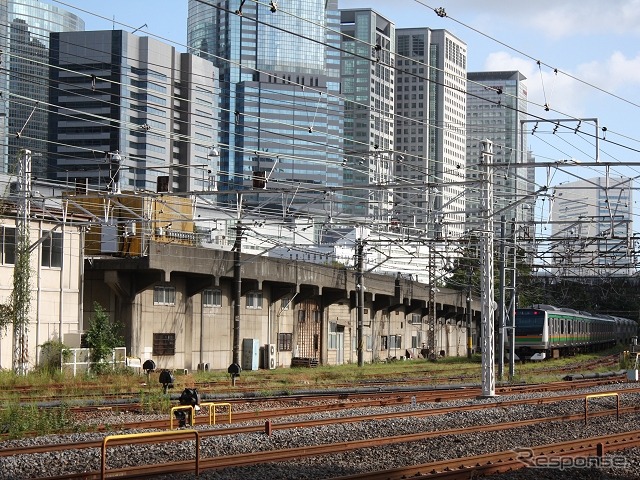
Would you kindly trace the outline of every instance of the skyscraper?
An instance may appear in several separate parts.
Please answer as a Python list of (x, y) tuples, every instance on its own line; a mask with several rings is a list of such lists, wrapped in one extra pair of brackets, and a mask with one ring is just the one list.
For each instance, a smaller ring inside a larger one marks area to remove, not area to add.
[(549, 271), (565, 276), (629, 276), (635, 268), (631, 243), (633, 228), (633, 179), (626, 177), (615, 177), (611, 176), (579, 180), (562, 184), (554, 188), (552, 208), (552, 243), (550, 249), (552, 257), (546, 259), (550, 264)]
[(401, 223), (423, 229), (433, 238), (458, 237), (464, 232), (465, 208), (465, 195), (464, 174), (466, 166), (465, 150), (466, 128), (466, 89), (467, 57), (466, 44), (446, 30), (434, 30), (427, 28), (404, 28), (396, 30), (397, 46), (396, 121), (395, 137), (397, 150), (403, 152), (403, 162), (396, 162), (396, 178), (407, 186), (397, 193), (401, 200), (396, 208)]
[[(237, 0), (220, 0), (206, 3), (189, 0), (188, 41), (191, 52), (212, 61), (220, 70), (220, 189), (254, 188), (266, 191), (244, 197), (266, 209), (269, 203), (280, 208), (283, 203), (300, 206), (311, 202), (319, 186), (338, 186), (342, 184), (341, 164), (342, 136), (342, 101), (339, 97), (339, 51), (330, 47), (339, 45), (337, 0), (303, 0), (296, 2), (293, 10)], [(276, 186), (281, 190), (280, 194), (270, 196), (268, 190)]]
[(395, 38), (395, 24), (371, 9), (341, 10), (342, 55), (342, 91), (345, 98), (345, 134), (344, 183), (347, 188), (344, 209), (346, 213), (387, 225), (391, 219), (393, 204), (393, 191), (384, 186), (390, 182), (395, 159), (394, 144), (394, 124)]
[(12, 166), (17, 159), (17, 150), (26, 148), (32, 151), (32, 172), (34, 176), (45, 176), (46, 162), (48, 76), (49, 32), (84, 31), (84, 21), (75, 15), (58, 7), (36, 0), (1, 0), (0, 5), (0, 49), (3, 53), (0, 74), (0, 89), (3, 93), (3, 100), (0, 104), (0, 172), (14, 173)]
[[(493, 209), (498, 220), (503, 214), (508, 222), (515, 218), (518, 223), (526, 224), (532, 220), (535, 202), (533, 195), (535, 174), (534, 167), (517, 167), (521, 163), (530, 163), (526, 149), (521, 140), (522, 121), (527, 119), (527, 96), (526, 77), (518, 71), (496, 71), (492, 72), (468, 72), (467, 80), (467, 180), (478, 179), (478, 165), (481, 158), (482, 140), (487, 139), (493, 141), (493, 164), (498, 165), (493, 169), (494, 197)], [(475, 213), (480, 209), (479, 188), (469, 188), (467, 196), (467, 227), (472, 229), (478, 225)]]
[(214, 113), (217, 101), (215, 68), (211, 62), (185, 53), (177, 53), (174, 47), (149, 37), (140, 37), (120, 30), (87, 32), (56, 33), (51, 36), (51, 102), (52, 106), (50, 137), (50, 177), (62, 181), (80, 182), (102, 188), (159, 191), (178, 191), (207, 190), (214, 188), (217, 159), (211, 155), (218, 129)]

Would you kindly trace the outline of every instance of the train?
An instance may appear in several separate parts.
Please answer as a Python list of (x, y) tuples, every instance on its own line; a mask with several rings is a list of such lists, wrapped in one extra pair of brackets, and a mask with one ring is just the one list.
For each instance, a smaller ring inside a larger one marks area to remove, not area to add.
[(515, 332), (515, 345), (516, 353), (520, 359), (531, 358), (535, 359), (554, 358), (613, 347), (617, 344), (630, 345), (633, 338), (638, 336), (638, 323), (634, 320), (613, 316), (596, 314), (548, 305), (537, 304), (527, 308), (520, 308), (516, 310)]

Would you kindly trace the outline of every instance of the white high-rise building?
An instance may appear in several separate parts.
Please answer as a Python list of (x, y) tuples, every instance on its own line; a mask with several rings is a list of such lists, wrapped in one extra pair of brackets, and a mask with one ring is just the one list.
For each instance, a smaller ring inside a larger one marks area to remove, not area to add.
[(623, 276), (632, 274), (633, 261), (630, 243), (633, 230), (633, 216), (632, 205), (633, 179), (626, 177), (598, 177), (563, 184), (554, 188), (551, 222), (552, 226), (551, 269), (563, 276)]
[(395, 103), (395, 128), (396, 150), (403, 152), (403, 162), (396, 162), (396, 178), (399, 185), (397, 193), (398, 201), (394, 210), (401, 224), (425, 229), (433, 238), (458, 237), (464, 233), (465, 223), (465, 212), (466, 128), (467, 48), (465, 43), (446, 30), (434, 30), (425, 27), (396, 29), (397, 75)]

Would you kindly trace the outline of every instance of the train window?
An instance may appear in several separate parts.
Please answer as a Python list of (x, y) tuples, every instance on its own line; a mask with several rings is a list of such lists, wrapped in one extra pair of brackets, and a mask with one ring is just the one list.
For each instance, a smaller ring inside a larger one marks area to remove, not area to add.
[(572, 332), (572, 327), (571, 329), (572, 323), (569, 319), (567, 322), (567, 333), (570, 335)]
[(565, 333), (565, 322), (564, 320), (560, 320), (560, 333), (563, 334)]

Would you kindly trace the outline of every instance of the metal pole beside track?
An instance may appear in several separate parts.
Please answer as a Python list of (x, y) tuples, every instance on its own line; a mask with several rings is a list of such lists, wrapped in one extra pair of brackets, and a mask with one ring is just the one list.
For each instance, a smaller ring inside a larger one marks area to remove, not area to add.
[(493, 142), (485, 138), (482, 142), (482, 156), (479, 167), (479, 171), (481, 179), (481, 213), (483, 222), (480, 240), (481, 250), (481, 297), (482, 365), (481, 376), (483, 397), (495, 397), (495, 375), (494, 312), (495, 308), (493, 274), (493, 242), (494, 238), (493, 207), (493, 197), (492, 168), (488, 164), (492, 162), (493, 154)]

